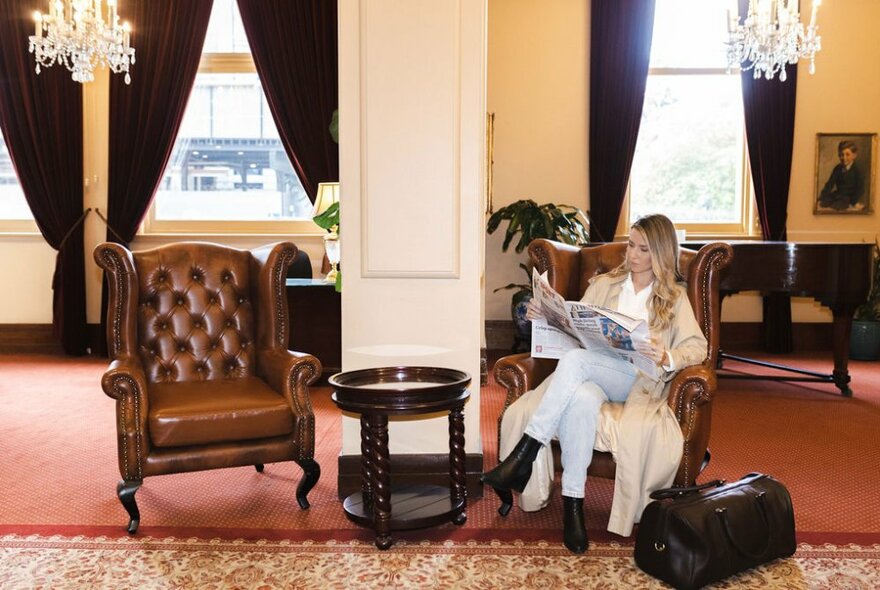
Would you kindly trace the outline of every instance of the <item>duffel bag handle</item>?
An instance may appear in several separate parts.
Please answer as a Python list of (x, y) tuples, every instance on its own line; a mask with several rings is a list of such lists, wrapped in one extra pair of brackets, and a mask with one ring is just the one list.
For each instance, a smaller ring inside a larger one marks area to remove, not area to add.
[(676, 487), (664, 488), (656, 490), (650, 494), (650, 499), (657, 500), (680, 497), (690, 493), (697, 492), (707, 488), (718, 487), (723, 485), (727, 482), (722, 479), (718, 479), (699, 485), (687, 487)]
[(771, 537), (770, 522), (766, 512), (765, 503), (764, 505), (765, 492), (761, 492), (754, 498), (756, 498), (760, 514), (766, 528), (765, 543), (763, 548), (755, 554), (743, 548), (736, 540), (730, 529), (729, 523), (727, 517), (727, 509), (722, 507), (714, 509), (716, 514), (720, 520), (726, 537), (733, 547), (742, 554), (747, 557), (754, 559), (760, 559), (769, 549)]

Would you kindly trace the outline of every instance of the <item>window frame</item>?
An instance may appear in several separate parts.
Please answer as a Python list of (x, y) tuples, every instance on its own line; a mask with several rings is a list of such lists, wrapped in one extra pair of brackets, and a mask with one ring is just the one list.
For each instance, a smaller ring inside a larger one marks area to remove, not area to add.
[[(736, 189), (739, 194), (740, 206), (740, 223), (685, 223), (673, 221), (676, 229), (685, 230), (688, 239), (740, 238), (745, 239), (760, 237), (760, 228), (745, 136), (745, 121), (739, 141), (741, 154)], [(693, 76), (726, 74), (740, 76), (740, 69), (735, 67), (728, 72), (727, 68), (687, 67), (649, 67), (648, 76)], [(629, 234), (630, 222), (630, 206), (632, 194), (631, 175), (627, 183), (625, 196), (616, 231), (615, 239), (621, 239)]]
[[(287, 236), (296, 235), (322, 235), (327, 232), (315, 224), (312, 219), (296, 219), (259, 221), (255, 220), (245, 221), (223, 220), (161, 220), (156, 218), (156, 197), (154, 196), (138, 234), (143, 236), (174, 235), (279, 235)], [(247, 74), (258, 73), (251, 53), (203, 53), (200, 60), (198, 74), (221, 73), (236, 73)]]

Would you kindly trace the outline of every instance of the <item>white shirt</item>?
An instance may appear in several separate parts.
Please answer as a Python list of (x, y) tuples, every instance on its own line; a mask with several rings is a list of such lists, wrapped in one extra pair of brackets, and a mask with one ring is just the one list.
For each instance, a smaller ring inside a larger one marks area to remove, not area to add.
[[(617, 311), (618, 311), (631, 317), (649, 322), (649, 314), (648, 301), (652, 292), (653, 281), (636, 294), (631, 274), (629, 274), (622, 285), (621, 291), (618, 300)], [(667, 371), (673, 371), (675, 367), (671, 355), (667, 354), (666, 357), (670, 364), (664, 364), (663, 369)]]
[(649, 317), (648, 300), (651, 294), (653, 281), (636, 294), (631, 274), (629, 274), (622, 285), (622, 289), (619, 296), (617, 310), (622, 313), (634, 318), (643, 320), (649, 322)]

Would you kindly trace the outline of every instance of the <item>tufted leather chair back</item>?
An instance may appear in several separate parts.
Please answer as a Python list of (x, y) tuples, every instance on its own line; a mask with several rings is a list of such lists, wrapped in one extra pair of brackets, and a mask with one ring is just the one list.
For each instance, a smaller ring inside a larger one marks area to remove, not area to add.
[[(278, 257), (293, 258), (296, 254), (296, 246), (272, 250), (260, 249), (253, 252), (208, 243), (182, 242), (134, 253), (112, 243), (101, 248), (102, 265), (116, 271), (107, 275), (115, 284), (111, 292), (108, 331), (110, 353), (113, 358), (130, 355), (140, 357), (148, 383), (162, 383), (244, 378), (255, 375), (255, 356), (258, 349), (287, 348), (287, 319), (284, 274), (274, 277), (260, 276), (272, 272), (285, 273), (289, 259), (282, 265), (275, 264)], [(270, 258), (258, 261), (255, 255)]]
[(134, 263), (138, 279), (138, 321), (137, 348), (149, 382), (170, 382), (238, 378), (253, 375), (255, 346), (253, 295), (250, 290), (249, 252), (219, 247), (211, 244), (193, 244), (186, 248), (159, 248), (134, 254)]

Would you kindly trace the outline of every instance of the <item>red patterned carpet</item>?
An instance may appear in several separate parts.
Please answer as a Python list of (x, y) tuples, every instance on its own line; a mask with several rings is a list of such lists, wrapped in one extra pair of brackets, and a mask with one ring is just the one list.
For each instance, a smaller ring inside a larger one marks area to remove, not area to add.
[[(117, 479), (113, 401), (103, 395), (98, 382), (106, 360), (0, 355), (0, 588), (132, 587), (135, 578), (145, 587), (260, 587), (247, 581), (252, 575), (267, 587), (597, 587), (594, 582), (606, 580), (611, 587), (651, 587), (652, 581), (633, 567), (630, 542), (604, 532), (613, 482), (591, 481), (588, 490), (588, 527), (594, 543), (587, 557), (569, 555), (559, 543), (561, 515), (558, 496), (544, 512), (525, 514), (515, 509), (505, 520), (496, 515), (497, 503), (493, 495), (470, 501), (467, 524), (397, 534), (393, 551), (381, 554), (371, 545), (373, 535), (346, 520), (336, 497), (336, 459), (340, 446), (339, 415), (325, 388), (314, 390), (321, 480), (310, 495), (312, 509), (299, 511), (292, 496), (301, 472), (294, 464), (268, 465), (263, 474), (242, 468), (151, 478), (137, 494), (143, 521), (138, 535), (131, 539), (122, 531), (127, 518), (114, 493)], [(880, 588), (880, 469), (880, 450), (875, 441), (880, 415), (880, 363), (851, 362), (855, 398), (841, 398), (830, 385), (723, 380), (714, 405), (711, 446), (714, 460), (701, 480), (718, 477), (734, 479), (752, 470), (774, 474), (789, 488), (794, 501), (799, 543), (797, 556), (756, 571), (727, 587)], [(495, 462), (495, 420), (502, 401), (500, 388), (491, 385), (482, 389), (482, 432), (486, 465)], [(829, 362), (819, 355), (796, 355), (783, 361), (825, 371)], [(294, 577), (306, 557), (312, 565), (306, 578)], [(420, 578), (426, 572), (453, 578)], [(363, 577), (353, 578), (352, 559)], [(132, 548), (148, 550), (136, 559)], [(214, 568), (217, 559), (230, 567)]]

